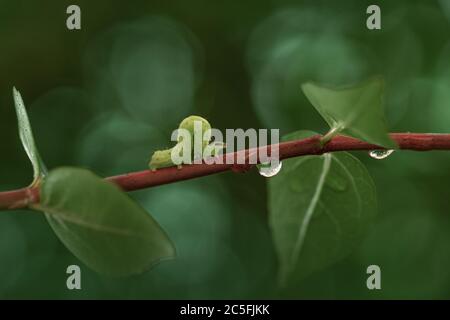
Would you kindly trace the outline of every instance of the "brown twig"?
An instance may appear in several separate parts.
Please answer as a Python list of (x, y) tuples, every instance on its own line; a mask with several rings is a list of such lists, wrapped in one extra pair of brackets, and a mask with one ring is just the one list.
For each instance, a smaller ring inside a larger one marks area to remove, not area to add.
[[(115, 184), (125, 191), (132, 191), (195, 178), (231, 170), (237, 172), (247, 171), (251, 166), (247, 164), (209, 164), (203, 163), (199, 164), (184, 165), (180, 170), (176, 167), (161, 168), (155, 171), (147, 170), (109, 177), (105, 179)], [(321, 141), (322, 135), (316, 135), (309, 138), (279, 143), (279, 160), (306, 155), (317, 155), (329, 152), (343, 151), (384, 149), (380, 147), (352, 138), (340, 135), (333, 137), (326, 145), (322, 146)], [(450, 134), (428, 134), (406, 133), (395, 133), (390, 135), (393, 140), (397, 142), (399, 149), (420, 151), (441, 150), (450, 150)], [(27, 208), (30, 204), (39, 202), (39, 190), (36, 186), (12, 191), (0, 192), (0, 209), (12, 209)], [(243, 153), (248, 158), (249, 154), (261, 151), (270, 155), (271, 149), (274, 145), (270, 145), (252, 149), (244, 150), (222, 156), (224, 160), (226, 156), (236, 158)]]

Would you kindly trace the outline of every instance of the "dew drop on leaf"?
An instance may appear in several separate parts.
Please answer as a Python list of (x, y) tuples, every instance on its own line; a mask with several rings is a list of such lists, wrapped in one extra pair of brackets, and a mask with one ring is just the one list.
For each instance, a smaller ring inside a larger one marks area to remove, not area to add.
[(258, 170), (260, 175), (266, 177), (272, 177), (278, 174), (280, 171), (282, 167), (282, 162), (280, 161), (277, 165), (273, 167), (271, 163), (257, 165)]
[(394, 151), (395, 150), (373, 150), (369, 152), (369, 155), (371, 158), (379, 160), (384, 159), (391, 155)]

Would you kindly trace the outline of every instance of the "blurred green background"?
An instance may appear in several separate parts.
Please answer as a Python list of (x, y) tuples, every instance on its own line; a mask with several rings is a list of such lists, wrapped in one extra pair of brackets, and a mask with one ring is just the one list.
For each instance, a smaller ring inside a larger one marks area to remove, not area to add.
[[(31, 166), (19, 142), (11, 89), (16, 85), (24, 98), (41, 155), (48, 166), (74, 165), (89, 168), (103, 176), (145, 169), (151, 151), (169, 146), (171, 132), (186, 115), (195, 114), (203, 115), (217, 128), (280, 128), (282, 135), (300, 128), (325, 132), (326, 126), (300, 90), (300, 84), (308, 80), (337, 85), (354, 83), (379, 73), (386, 78), (386, 113), (392, 131), (432, 132), (450, 132), (450, 1), (375, 1), (381, 8), (383, 29), (371, 31), (366, 28), (366, 9), (373, 1), (350, 0), (336, 1), (175, 1), (50, 1), (0, 0), (0, 129), (1, 141), (0, 191), (26, 186), (32, 178)], [(0, 298), (280, 298), (275, 286), (277, 262), (267, 223), (266, 180), (254, 172), (243, 175), (228, 173), (136, 192), (131, 194), (151, 213), (175, 241), (180, 258), (159, 265), (143, 275), (124, 279), (106, 278), (91, 272), (60, 243), (41, 214), (29, 211), (0, 212)], [(373, 160), (364, 153), (355, 153), (367, 166), (377, 186), (379, 201), (379, 217), (359, 250), (338, 264), (315, 274), (286, 295), (291, 298), (450, 298), (450, 152), (396, 152), (384, 161)], [(82, 291), (66, 290), (66, 267), (78, 263), (82, 268)], [(382, 290), (369, 291), (366, 287), (366, 267), (372, 264), (380, 265), (382, 273)], [(71, 4), (80, 5), (82, 30), (72, 32), (66, 28), (66, 8)]]

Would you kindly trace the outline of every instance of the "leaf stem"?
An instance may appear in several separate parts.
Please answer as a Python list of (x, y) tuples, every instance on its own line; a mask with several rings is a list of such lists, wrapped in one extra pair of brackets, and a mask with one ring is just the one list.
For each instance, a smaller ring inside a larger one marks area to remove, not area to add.
[(342, 126), (338, 124), (339, 125), (337, 125), (329, 130), (320, 140), (321, 145), (323, 146), (325, 145), (342, 130)]
[[(118, 185), (123, 191), (132, 191), (166, 184), (195, 178), (227, 171), (244, 172), (249, 170), (240, 170), (241, 166), (250, 167), (254, 166), (247, 164), (243, 165), (227, 164), (223, 160), (224, 164), (201, 164), (183, 165), (181, 169), (174, 167), (162, 168), (155, 171), (147, 170), (109, 177), (104, 179)], [(329, 152), (365, 150), (383, 150), (384, 148), (353, 138), (340, 135), (333, 136), (325, 145), (323, 142), (331, 132), (324, 136), (317, 135), (304, 139), (283, 142), (278, 145), (280, 160), (307, 155), (317, 155)], [(416, 133), (392, 133), (391, 138), (398, 144), (399, 149), (419, 151), (444, 150), (450, 150), (450, 134)], [(0, 210), (28, 208), (31, 204), (39, 202), (39, 189), (33, 186), (26, 188), (4, 192), (0, 192)], [(243, 153), (247, 156), (255, 152), (259, 154), (271, 153), (271, 148), (276, 145), (268, 145), (263, 147), (238, 151), (230, 155), (236, 158)], [(225, 160), (227, 155), (216, 156), (221, 157)]]

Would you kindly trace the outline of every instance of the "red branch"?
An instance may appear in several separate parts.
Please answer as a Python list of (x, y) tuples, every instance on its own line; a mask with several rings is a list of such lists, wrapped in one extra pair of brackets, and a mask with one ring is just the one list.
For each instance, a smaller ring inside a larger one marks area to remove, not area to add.
[[(231, 170), (235, 172), (246, 172), (253, 166), (246, 164), (202, 164), (183, 165), (181, 169), (174, 167), (162, 168), (155, 171), (146, 170), (105, 178), (120, 187), (123, 191), (132, 191), (195, 178)], [(279, 156), (281, 160), (306, 155), (317, 155), (329, 152), (343, 151), (384, 149), (378, 146), (348, 137), (339, 135), (333, 138), (323, 147), (320, 142), (321, 134), (309, 138), (279, 143)], [(404, 133), (395, 133), (390, 135), (393, 140), (397, 142), (399, 149), (420, 151), (439, 150), (450, 150), (450, 134), (426, 134)], [(24, 208), (39, 201), (39, 188), (32, 187), (12, 191), (0, 192), (0, 209), (15, 209)], [(270, 156), (270, 151), (274, 144), (254, 149), (243, 150), (229, 155), (235, 159), (244, 152), (247, 158), (249, 154), (267, 152)], [(223, 155), (223, 160), (228, 155)]]

